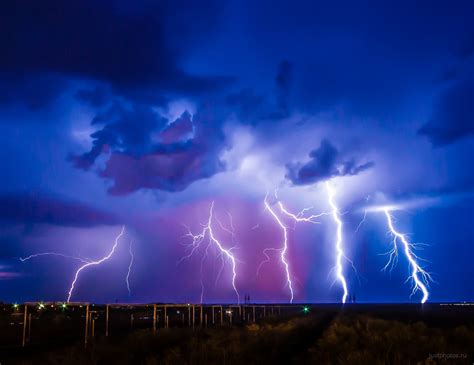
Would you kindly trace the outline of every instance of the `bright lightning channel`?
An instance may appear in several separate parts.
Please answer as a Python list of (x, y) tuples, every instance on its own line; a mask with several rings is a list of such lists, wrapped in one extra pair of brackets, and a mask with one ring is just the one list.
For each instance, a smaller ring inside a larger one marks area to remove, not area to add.
[(341, 220), (339, 216), (340, 214), (337, 206), (334, 200), (335, 194), (328, 181), (326, 181), (326, 187), (328, 194), (328, 202), (332, 209), (332, 216), (336, 224), (337, 228), (337, 233), (335, 247), (336, 245), (336, 272), (337, 278), (340, 282), (342, 286), (343, 292), (342, 303), (345, 303), (348, 295), (347, 283), (343, 273), (342, 260), (345, 257), (343, 249), (343, 244), (342, 229), (343, 225)]
[(19, 258), (20, 262), (25, 262), (31, 259), (43, 256), (55, 256), (73, 259), (80, 261), (84, 263), (90, 263), (90, 261), (79, 257), (64, 254), (53, 252), (43, 252), (45, 253), (41, 253), (33, 254), (23, 258)]
[(214, 215), (214, 201), (210, 205), (209, 217), (206, 225), (204, 225), (202, 231), (198, 234), (193, 234), (190, 230), (186, 236), (192, 238), (191, 246), (192, 248), (190, 253), (178, 261), (178, 265), (182, 261), (192, 256), (195, 251), (199, 248), (201, 244), (208, 235), (209, 239), (209, 243), (206, 248), (205, 254), (201, 259), (201, 301), (202, 303), (204, 286), (202, 280), (202, 270), (205, 257), (207, 258), (209, 246), (213, 243), (224, 257), (230, 260), (232, 268), (232, 281), (231, 279), (232, 286), (237, 298), (237, 303), (240, 304), (240, 296), (236, 286), (236, 280), (237, 276), (236, 265), (237, 260), (231, 252), (232, 248), (228, 249), (224, 248), (219, 240), (215, 237), (212, 225), (213, 219), (218, 220)]
[(416, 244), (408, 242), (404, 234), (398, 232), (394, 227), (393, 222), (393, 218), (390, 213), (390, 209), (386, 207), (383, 210), (385, 214), (390, 231), (393, 236), (393, 249), (388, 253), (390, 254), (389, 261), (384, 268), (384, 271), (390, 264), (392, 269), (395, 261), (398, 256), (397, 240), (403, 244), (404, 252), (409, 262), (411, 269), (411, 274), (410, 276), (414, 283), (411, 295), (413, 295), (419, 289), (423, 294), (421, 301), (421, 303), (425, 303), (429, 296), (427, 285), (431, 278), (430, 274), (420, 267), (416, 261), (419, 258), (413, 253), (412, 248), (416, 248)]
[(85, 269), (91, 266), (95, 266), (99, 265), (108, 260), (112, 257), (118, 245), (119, 241), (119, 240), (124, 234), (125, 230), (125, 226), (123, 226), (121, 231), (117, 237), (116, 236), (115, 242), (111, 250), (107, 255), (100, 259), (95, 261), (91, 261), (85, 264), (78, 269), (75, 274), (74, 279), (72, 283), (68, 292), (67, 303), (69, 303), (74, 289), (80, 273)]
[(294, 298), (293, 284), (291, 278), (290, 270), (288, 261), (286, 256), (288, 248), (288, 228), (289, 227), (285, 226), (268, 202), (268, 191), (264, 200), (265, 209), (266, 208), (281, 228), (283, 232), (283, 242), (281, 248), (266, 248), (263, 252), (267, 259), (261, 263), (257, 271), (257, 274), (263, 264), (269, 261), (268, 251), (276, 251), (280, 252), (280, 259), (285, 269), (287, 285), (289, 289), (290, 293), (290, 303), (292, 303)]
[(296, 214), (290, 212), (284, 207), (283, 203), (279, 200), (278, 199), (278, 204), (282, 213), (286, 215), (292, 219), (296, 222), (305, 222), (314, 224), (318, 224), (322, 223), (317, 220), (317, 219), (321, 217), (326, 215), (330, 215), (332, 213), (328, 213), (324, 212), (319, 214), (313, 214), (305, 217), (305, 213), (309, 210), (313, 209), (313, 207), (311, 207), (305, 208), (298, 213)]
[(132, 246), (133, 242), (131, 239), (129, 247), (130, 260), (126, 277), (126, 281), (127, 289), (130, 297), (131, 293), (130, 284), (129, 280), (133, 263), (134, 259), (134, 255), (132, 250)]

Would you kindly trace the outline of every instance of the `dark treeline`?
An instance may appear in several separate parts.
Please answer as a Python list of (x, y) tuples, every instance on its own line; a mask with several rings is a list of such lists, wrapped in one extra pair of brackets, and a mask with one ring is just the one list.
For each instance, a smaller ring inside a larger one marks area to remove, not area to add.
[(472, 323), (437, 326), (420, 321), (404, 321), (363, 313), (335, 312), (313, 313), (283, 319), (267, 318), (259, 323), (232, 327), (218, 327), (193, 331), (185, 328), (163, 329), (154, 334), (148, 330), (139, 330), (120, 338), (98, 338), (86, 349), (80, 344), (69, 347), (17, 357), (5, 363), (20, 364), (142, 364), (148, 365), (163, 364), (293, 364), (416, 364), (472, 363), (474, 348), (474, 327)]

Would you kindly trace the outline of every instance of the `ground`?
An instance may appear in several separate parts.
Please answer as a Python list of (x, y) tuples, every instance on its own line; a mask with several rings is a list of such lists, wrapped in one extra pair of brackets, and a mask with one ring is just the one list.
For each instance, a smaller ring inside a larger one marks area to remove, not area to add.
[[(84, 332), (74, 329), (75, 336), (67, 336), (66, 332), (57, 333), (62, 314), (52, 311), (49, 315), (43, 313), (44, 330), (28, 343), (24, 349), (16, 345), (7, 346), (0, 357), (1, 364), (223, 364), (400, 364), (472, 364), (474, 360), (474, 306), (440, 305), (350, 305), (343, 306), (337, 305), (311, 305), (307, 314), (301, 306), (283, 307), (280, 311), (267, 309), (264, 317), (262, 312), (257, 311), (256, 322), (249, 316), (244, 320), (230, 322), (228, 316), (224, 318), (224, 325), (212, 324), (209, 316), (208, 326), (199, 326), (199, 314), (194, 329), (188, 326), (186, 312), (169, 311), (170, 329), (163, 328), (164, 323), (159, 322), (156, 334), (150, 326), (150, 317), (141, 309), (142, 317), (135, 311), (134, 321), (120, 324), (122, 319), (129, 318), (120, 308), (111, 313), (110, 335), (106, 338), (104, 332), (97, 325), (94, 338), (89, 337), (87, 346), (84, 345)], [(75, 327), (70, 323), (69, 332)], [(37, 319), (36, 328), (42, 319)], [(97, 324), (101, 323), (98, 315)]]

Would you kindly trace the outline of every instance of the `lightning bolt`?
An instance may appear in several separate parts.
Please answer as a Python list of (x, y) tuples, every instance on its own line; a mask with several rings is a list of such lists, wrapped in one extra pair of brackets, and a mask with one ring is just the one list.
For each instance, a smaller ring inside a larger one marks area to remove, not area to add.
[[(178, 265), (182, 261), (191, 257), (194, 253), (201, 245), (205, 238), (209, 237), (209, 242), (206, 247), (205, 254), (201, 259), (201, 264), (200, 268), (201, 276), (201, 304), (203, 300), (204, 286), (202, 279), (202, 273), (204, 261), (208, 254), (209, 249), (212, 244), (220, 251), (220, 255), (227, 258), (231, 262), (232, 272), (232, 278), (231, 283), (237, 298), (237, 303), (240, 303), (240, 296), (236, 286), (236, 281), (237, 275), (236, 266), (237, 260), (231, 252), (232, 248), (228, 249), (224, 248), (220, 241), (215, 236), (212, 224), (213, 219), (217, 221), (219, 225), (222, 225), (215, 216), (214, 209), (214, 200), (211, 204), (207, 223), (199, 234), (193, 234), (188, 228), (188, 234), (185, 235), (191, 238), (192, 241), (190, 245), (192, 248), (190, 253), (178, 261)], [(229, 232), (233, 235), (233, 224), (231, 219), (232, 230), (224, 229), (225, 231)]]
[(367, 216), (367, 210), (365, 210), (364, 213), (362, 220), (361, 220), (356, 228), (355, 232), (354, 230), (354, 235), (356, 234), (361, 227), (365, 221)]
[(298, 213), (296, 214), (290, 212), (284, 207), (283, 203), (279, 200), (278, 199), (278, 204), (282, 213), (286, 215), (292, 219), (296, 222), (305, 222), (314, 224), (318, 224), (322, 223), (316, 220), (323, 216), (333, 214), (324, 212), (319, 214), (313, 214), (309, 216), (305, 216), (305, 213), (310, 210), (314, 208), (313, 207), (309, 207), (305, 208)]
[(264, 204), (266, 209), (270, 213), (277, 223), (281, 228), (283, 232), (283, 240), (281, 248), (266, 248), (263, 252), (266, 258), (259, 266), (257, 270), (257, 276), (262, 265), (270, 260), (267, 251), (276, 251), (280, 253), (280, 259), (285, 269), (286, 278), (286, 282), (290, 292), (290, 303), (292, 303), (294, 298), (294, 294), (290, 271), (289, 266), (286, 255), (288, 248), (288, 228), (289, 227), (285, 226), (268, 202), (268, 191), (264, 200)]
[(73, 259), (80, 261), (84, 263), (89, 263), (90, 261), (83, 258), (54, 252), (43, 252), (45, 253), (41, 253), (33, 254), (23, 258), (20, 257), (19, 259), (21, 262), (25, 262), (31, 259), (43, 256), (55, 256)]
[[(234, 225), (233, 222), (233, 218), (229, 211), (227, 213), (229, 220), (230, 225), (230, 229), (224, 226), (220, 220), (215, 215), (215, 219), (218, 223), (222, 230), (230, 234), (233, 246), (230, 250), (232, 250), (237, 246), (237, 242), (236, 238)], [(220, 278), (225, 265), (225, 262), (222, 255), (220, 255), (221, 261), (221, 266), (217, 275), (216, 276), (215, 284), (216, 286)], [(207, 254), (207, 249), (206, 251), (206, 256)]]
[(342, 259), (345, 258), (343, 247), (343, 243), (342, 230), (343, 224), (339, 217), (340, 214), (337, 206), (334, 201), (335, 194), (328, 181), (326, 181), (326, 187), (328, 195), (328, 202), (332, 209), (332, 217), (336, 224), (337, 230), (336, 240), (335, 244), (336, 252), (336, 267), (335, 265), (337, 279), (340, 281), (343, 291), (342, 303), (345, 303), (348, 295), (347, 283), (343, 273)]
[(133, 263), (134, 259), (134, 255), (132, 249), (132, 243), (133, 241), (131, 239), (129, 247), (130, 260), (126, 277), (126, 283), (129, 296), (131, 295), (131, 292), (129, 280)]
[(91, 266), (95, 266), (99, 265), (108, 260), (112, 257), (118, 245), (119, 241), (120, 238), (124, 235), (125, 227), (126, 226), (123, 226), (121, 231), (117, 237), (116, 236), (115, 242), (111, 250), (107, 255), (100, 259), (95, 261), (92, 261), (88, 262), (82, 266), (76, 271), (73, 282), (72, 283), (68, 292), (67, 302), (69, 303), (74, 289), (80, 273), (85, 269)]
[(393, 269), (394, 263), (398, 256), (397, 240), (402, 243), (405, 255), (409, 262), (411, 269), (411, 275), (409, 276), (413, 281), (414, 284), (412, 292), (410, 296), (419, 290), (424, 294), (420, 303), (425, 303), (429, 297), (429, 293), (427, 287), (428, 283), (432, 280), (430, 274), (417, 264), (416, 259), (420, 259), (413, 253), (412, 248), (416, 249), (416, 244), (410, 243), (406, 238), (404, 234), (398, 232), (394, 227), (393, 222), (393, 218), (390, 213), (388, 208), (384, 208), (383, 210), (387, 219), (388, 226), (393, 237), (393, 249), (389, 251), (390, 256), (389, 261), (384, 268), (384, 271), (390, 264)]

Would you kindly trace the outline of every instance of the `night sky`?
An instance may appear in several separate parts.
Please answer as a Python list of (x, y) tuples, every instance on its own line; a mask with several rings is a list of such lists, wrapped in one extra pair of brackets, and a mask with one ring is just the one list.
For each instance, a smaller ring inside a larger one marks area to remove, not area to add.
[[(41, 256), (22, 263), (18, 258), (47, 251), (91, 261), (107, 256), (123, 226), (126, 230), (110, 260), (82, 271), (71, 299), (76, 301), (119, 302), (199, 302), (202, 294), (204, 302), (236, 302), (232, 281), (232, 264), (206, 236), (200, 247), (193, 247), (188, 231), (198, 234), (207, 223), (213, 201), (212, 231), (223, 247), (235, 257), (237, 275), (235, 283), (241, 297), (248, 293), (253, 301), (287, 303), (290, 299), (281, 252), (264, 249), (282, 247), (283, 231), (264, 204), (265, 197), (288, 230), (287, 258), (296, 302), (340, 302), (343, 290), (335, 272), (337, 223), (329, 213), (320, 217), (317, 224), (294, 222), (280, 211), (278, 200), (292, 213), (313, 206), (305, 215), (331, 212), (326, 183), (331, 187), (343, 226), (343, 271), (350, 292), (361, 302), (420, 302), (421, 292), (412, 293), (409, 263), (400, 247), (397, 266), (383, 273), (392, 241), (384, 212), (376, 207), (390, 206), (396, 229), (419, 246), (414, 247), (419, 265), (432, 275), (429, 301), (474, 301), (474, 221), (472, 212), (474, 199), (474, 3), (470, 1), (331, 1), (213, 1), (5, 0), (0, 3), (0, 157), (2, 162), (0, 185), (0, 301), (65, 300), (76, 270), (84, 263), (76, 259), (58, 256)], [(131, 295), (125, 281), (130, 261), (130, 241), (134, 258), (129, 278)]]

